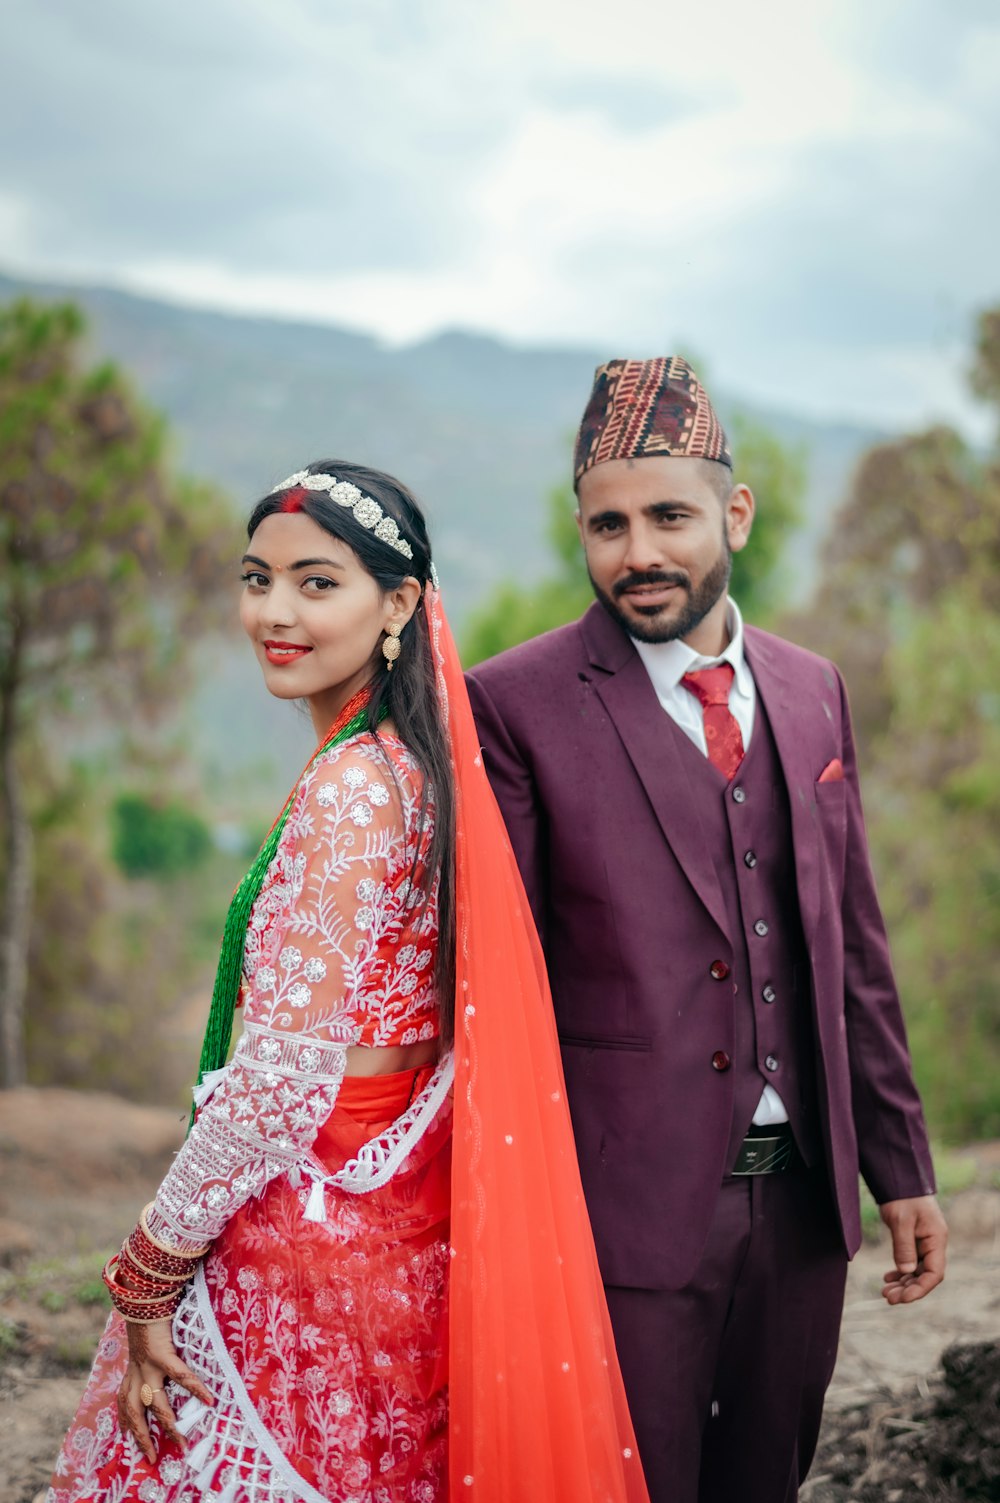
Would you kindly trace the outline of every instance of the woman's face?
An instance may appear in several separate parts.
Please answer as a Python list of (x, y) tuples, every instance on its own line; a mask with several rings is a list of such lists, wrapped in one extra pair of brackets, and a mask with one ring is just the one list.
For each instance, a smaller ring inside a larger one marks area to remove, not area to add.
[(268, 690), (278, 698), (308, 700), (318, 736), (323, 734), (349, 699), (370, 680), (387, 626), (395, 620), (402, 626), (413, 611), (400, 602), (400, 592), (384, 593), (347, 544), (335, 538), (303, 513), (269, 515), (255, 531), (243, 560), (244, 587), (241, 602), (241, 622), (255, 650)]

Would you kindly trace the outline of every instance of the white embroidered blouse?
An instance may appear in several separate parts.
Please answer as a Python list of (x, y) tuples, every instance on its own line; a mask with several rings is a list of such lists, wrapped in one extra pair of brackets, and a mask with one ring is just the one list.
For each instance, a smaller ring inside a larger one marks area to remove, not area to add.
[(244, 960), (244, 1027), (232, 1060), (159, 1188), (148, 1222), (151, 1232), (177, 1248), (190, 1249), (214, 1239), (239, 1207), (304, 1155), (334, 1108), (350, 1045), (385, 1046), (436, 1038), (439, 1024), (434, 975), (438, 931), (436, 891), (426, 894), (424, 864), (432, 832), (433, 812), (430, 801), (420, 830), (423, 777), (408, 749), (395, 737), (363, 734), (329, 751), (305, 774), (250, 918)]

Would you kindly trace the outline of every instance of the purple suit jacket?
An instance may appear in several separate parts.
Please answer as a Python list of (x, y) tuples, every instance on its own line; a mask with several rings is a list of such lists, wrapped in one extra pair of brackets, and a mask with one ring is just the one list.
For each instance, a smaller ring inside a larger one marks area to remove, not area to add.
[[(711, 1069), (712, 1053), (733, 1048), (733, 1018), (709, 972), (713, 961), (734, 959), (725, 905), (686, 769), (663, 725), (664, 712), (628, 636), (595, 604), (578, 620), (474, 668), (467, 680), (486, 762), (539, 927), (549, 971), (583, 1179), (605, 1282), (647, 1288), (680, 1287), (692, 1274), (705, 1241), (724, 1164), (733, 1108), (733, 1075)], [(878, 1202), (933, 1192), (930, 1153), (870, 866), (845, 689), (834, 665), (774, 636), (748, 627), (745, 651), (770, 722), (788, 788), (800, 912), (812, 969), (818, 1100), (828, 1168), (846, 1251), (852, 1255), (860, 1243), (858, 1165)], [(817, 781), (836, 757), (843, 763), (843, 781)]]

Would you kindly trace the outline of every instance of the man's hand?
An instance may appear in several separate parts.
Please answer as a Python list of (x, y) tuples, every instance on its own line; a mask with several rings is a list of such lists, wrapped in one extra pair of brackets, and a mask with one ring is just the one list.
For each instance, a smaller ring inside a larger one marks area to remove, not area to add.
[(881, 1218), (891, 1233), (895, 1266), (884, 1274), (883, 1296), (890, 1304), (911, 1303), (923, 1298), (943, 1280), (945, 1272), (948, 1229), (934, 1195), (888, 1201), (879, 1207)]

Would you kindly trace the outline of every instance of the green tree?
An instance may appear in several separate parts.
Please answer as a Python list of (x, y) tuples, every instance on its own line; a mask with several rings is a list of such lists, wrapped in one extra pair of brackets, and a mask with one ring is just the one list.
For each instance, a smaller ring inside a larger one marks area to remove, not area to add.
[(734, 451), (734, 479), (748, 484), (758, 503), (748, 547), (734, 555), (731, 590), (746, 620), (765, 627), (774, 621), (782, 606), (786, 585), (784, 561), (789, 539), (800, 522), (807, 477), (807, 457), (804, 447), (785, 445), (764, 426), (738, 413), (730, 425)]
[[(919, 1080), (934, 1130), (951, 1140), (1000, 1135), (1000, 1020), (996, 1004), (996, 979), (1000, 972), (1000, 797), (996, 774), (1000, 759), (1000, 459), (976, 452), (953, 430), (937, 427), (872, 449), (858, 467), (851, 492), (833, 522), (817, 596), (809, 612), (791, 625), (791, 633), (839, 661), (849, 687), (862, 764), (870, 835)], [(983, 314), (978, 329), (975, 388), (1000, 411), (1000, 309)]]
[(171, 877), (190, 870), (204, 862), (211, 848), (211, 834), (207, 825), (198, 815), (178, 801), (156, 802), (137, 794), (119, 796), (112, 805), (113, 857), (118, 867), (128, 877)]
[(71, 304), (46, 306), (20, 300), (0, 310), (0, 794), (4, 824), (2, 926), (0, 930), (0, 1036), (3, 1086), (15, 1086), (25, 1080), (24, 1003), (28, 983), (34, 883), (27, 782), (51, 743), (63, 747), (79, 736), (94, 736), (97, 707), (137, 725), (154, 714), (185, 659), (192, 633), (203, 635), (219, 622), (231, 527), (222, 497), (206, 485), (171, 478), (164, 458), (165, 434), (162, 422), (144, 410), (111, 364), (86, 371), (81, 361), (82, 316)]
[(148, 1103), (183, 1104), (195, 1064), (228, 897), (247, 864), (242, 856), (210, 850), (202, 860), (174, 875), (161, 869), (150, 875), (123, 876), (109, 852), (109, 818), (114, 802), (117, 756), (100, 755), (70, 765), (30, 770), (28, 789), (36, 851), (33, 916), (29, 954), (30, 1002), (25, 1023), (31, 1082), (114, 1092)]
[[(800, 519), (806, 475), (805, 453), (787, 447), (760, 425), (738, 415), (732, 426), (736, 461), (735, 478), (749, 485), (759, 502), (750, 545), (734, 557), (731, 589), (748, 621), (765, 625), (780, 607), (782, 594), (782, 559), (789, 535)], [(575, 519), (576, 499), (569, 483), (555, 487), (548, 495), (546, 537), (552, 556), (553, 569), (537, 585), (527, 588), (505, 581), (471, 618), (463, 637), (463, 658), (468, 667), (532, 637), (577, 618), (594, 599)]]
[(547, 514), (546, 538), (553, 556), (553, 571), (534, 587), (525, 588), (510, 581), (501, 583), (482, 607), (473, 614), (463, 636), (463, 661), (469, 666), (578, 617), (594, 599), (575, 522), (575, 498), (569, 484), (551, 490), (546, 501)]

